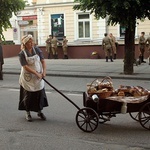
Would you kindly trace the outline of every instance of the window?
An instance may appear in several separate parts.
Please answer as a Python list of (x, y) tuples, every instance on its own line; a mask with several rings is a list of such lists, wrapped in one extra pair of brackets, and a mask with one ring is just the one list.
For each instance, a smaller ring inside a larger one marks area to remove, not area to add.
[(90, 38), (90, 15), (88, 14), (79, 14), (78, 17), (78, 38), (81, 39)]
[(55, 35), (56, 36), (58, 40), (62, 40), (64, 35), (64, 14), (54, 14), (52, 15), (51, 16), (51, 27), (52, 25), (51, 31), (53, 37)]
[(125, 27), (124, 27), (120, 25), (120, 38), (124, 38), (125, 36), (125, 29), (126, 31)]

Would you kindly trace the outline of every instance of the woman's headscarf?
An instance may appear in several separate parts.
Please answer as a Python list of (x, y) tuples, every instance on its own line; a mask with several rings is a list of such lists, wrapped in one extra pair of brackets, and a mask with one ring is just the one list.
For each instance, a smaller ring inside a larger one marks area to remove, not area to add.
[(24, 50), (25, 48), (25, 44), (31, 39), (33, 39), (32, 35), (30, 34), (26, 35), (24, 35), (21, 40), (22, 44), (21, 45), (21, 50)]

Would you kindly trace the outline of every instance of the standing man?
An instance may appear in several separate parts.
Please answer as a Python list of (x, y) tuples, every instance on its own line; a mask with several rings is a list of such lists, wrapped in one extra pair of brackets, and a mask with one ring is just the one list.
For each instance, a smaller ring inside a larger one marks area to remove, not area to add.
[(45, 42), (46, 42), (46, 50), (48, 53), (48, 59), (50, 59), (51, 46), (51, 44), (52, 36), (50, 34), (49, 36)]
[(112, 45), (112, 48), (114, 56), (114, 59), (116, 59), (116, 52), (117, 54), (116, 47), (116, 39), (111, 32), (109, 35)]
[(63, 37), (62, 48), (63, 46), (64, 59), (68, 59), (68, 50), (67, 52), (68, 48), (67, 50), (68, 46), (67, 44), (68, 40), (67, 41), (66, 36)]
[(3, 80), (3, 66), (4, 62), (3, 57), (3, 50), (1, 44), (1, 43), (2, 42), (0, 38), (0, 80)]
[(52, 40), (51, 41), (52, 52), (53, 54), (54, 59), (58, 59), (58, 54), (57, 45), (58, 43), (61, 44), (57, 39), (56, 36), (53, 36)]
[(141, 35), (139, 39), (139, 43), (140, 53), (139, 59), (141, 63), (146, 63), (144, 60), (145, 44), (145, 36), (144, 38), (145, 32), (141, 32)]
[(146, 39), (145, 44), (149, 43), (148, 44), (147, 46), (148, 48), (148, 56), (149, 66), (150, 64), (150, 34), (149, 37)]
[(110, 39), (107, 34), (106, 32), (104, 35), (105, 36), (102, 41), (102, 47), (105, 52), (106, 60), (106, 62), (108, 62), (108, 58), (110, 58), (111, 62), (113, 62), (112, 57), (112, 43)]

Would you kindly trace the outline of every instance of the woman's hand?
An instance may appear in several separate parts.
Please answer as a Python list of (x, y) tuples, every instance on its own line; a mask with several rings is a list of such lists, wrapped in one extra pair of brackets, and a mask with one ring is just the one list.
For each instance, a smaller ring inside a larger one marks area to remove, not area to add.
[(36, 72), (36, 75), (39, 80), (42, 79), (43, 76), (42, 73), (40, 73)]

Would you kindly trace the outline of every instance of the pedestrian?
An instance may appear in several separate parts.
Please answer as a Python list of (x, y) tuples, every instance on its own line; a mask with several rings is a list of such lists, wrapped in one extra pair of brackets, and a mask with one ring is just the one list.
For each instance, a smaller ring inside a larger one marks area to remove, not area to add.
[(105, 36), (102, 41), (102, 47), (105, 52), (106, 62), (108, 62), (108, 58), (110, 58), (111, 62), (113, 62), (112, 55), (112, 43), (110, 39), (111, 38), (109, 38), (107, 33), (105, 33), (104, 36)]
[(145, 36), (145, 32), (141, 32), (141, 35), (139, 39), (139, 46), (140, 50), (139, 61), (142, 63), (146, 63), (146, 61), (144, 61), (145, 45), (145, 39), (144, 34)]
[(68, 59), (68, 44), (67, 46), (68, 39), (67, 41), (66, 36), (64, 36), (63, 39), (62, 45), (64, 57), (64, 59)]
[(57, 40), (56, 36), (53, 36), (52, 40), (51, 41), (52, 50), (53, 56), (54, 59), (58, 59), (58, 53), (57, 44), (61, 44), (62, 43)]
[(32, 35), (26, 35), (22, 37), (22, 38), (21, 52), (19, 54), (19, 58), (21, 66), (22, 66), (19, 80), (20, 88), (20, 97), (18, 110), (25, 110), (26, 112), (26, 120), (28, 121), (32, 121), (32, 118), (30, 112), (31, 111), (37, 112), (37, 116), (41, 118), (42, 120), (46, 120), (46, 118), (42, 111), (43, 108), (48, 106), (48, 103), (44, 87), (44, 82), (42, 78), (46, 76), (46, 65), (42, 52), (37, 46), (35, 47), (33, 46), (33, 42)]
[(46, 50), (48, 54), (48, 59), (50, 59), (51, 48), (51, 44), (52, 36), (50, 34), (49, 36), (45, 42), (46, 42)]
[(115, 60), (116, 58), (117, 53), (116, 44), (116, 39), (111, 32), (109, 35), (112, 45), (112, 47), (114, 58)]
[(1, 43), (2, 42), (0, 38), (0, 80), (3, 80), (3, 66), (4, 62), (3, 55), (3, 51)]
[(150, 64), (150, 34), (149, 37), (146, 39), (145, 44), (149, 44), (147, 45), (148, 51), (148, 56), (149, 66)]

